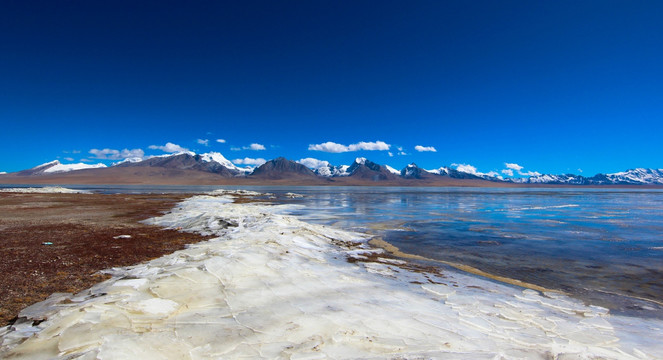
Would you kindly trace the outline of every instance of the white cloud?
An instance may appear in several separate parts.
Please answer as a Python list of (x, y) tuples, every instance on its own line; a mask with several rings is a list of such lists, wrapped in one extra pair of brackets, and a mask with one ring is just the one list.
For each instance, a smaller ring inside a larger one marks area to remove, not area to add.
[(452, 166), (456, 166), (456, 170), (463, 172), (472, 174), (476, 175), (478, 174), (477, 171), (476, 167), (473, 166), (468, 164), (452, 164)]
[(242, 149), (243, 148), (233, 146), (229, 149), (232, 151), (241, 151)]
[(580, 168), (578, 168), (577, 171), (579, 171), (581, 173), (584, 171)]
[(330, 164), (328, 161), (320, 160), (313, 158), (308, 157), (310, 158), (304, 158), (297, 161), (299, 163), (309, 168), (316, 169), (329, 166)]
[(256, 158), (258, 159), (250, 158), (247, 157), (243, 159), (236, 159), (231, 161), (235, 164), (253, 165), (258, 166), (263, 164), (267, 161), (263, 158)]
[(400, 155), (408, 155), (406, 152), (402, 151), (401, 151), (397, 154)]
[(113, 160), (117, 160), (129, 158), (143, 158), (145, 154), (142, 149), (125, 149), (121, 150), (111, 149), (106, 148), (101, 150), (97, 149), (92, 149), (88, 152), (98, 159)]
[(377, 142), (360, 142), (356, 144), (353, 144), (349, 145), (350, 152), (351, 151), (367, 150), (374, 151), (386, 151), (390, 149), (390, 145), (385, 143), (386, 142), (379, 141), (375, 141)]
[(70, 157), (65, 157), (64, 160), (72, 162), (74, 161), (74, 158)]
[(265, 146), (261, 144), (256, 143), (252, 143), (251, 145), (247, 147), (243, 147), (244, 149), (249, 150), (255, 150), (257, 151), (262, 150), (266, 150)]
[(516, 171), (520, 172), (524, 167), (514, 163), (505, 163), (505, 165), (507, 168), (508, 169), (516, 170)]
[(388, 144), (382, 141), (370, 142), (362, 142), (364, 141), (353, 144), (347, 145), (340, 144), (333, 142), (327, 142), (319, 144), (309, 144), (308, 150), (327, 152), (332, 153), (336, 153), (351, 152), (363, 150), (374, 151), (388, 151), (391, 145)]
[(224, 139), (217, 139), (216, 142), (221, 143), (226, 143), (226, 140)]
[(197, 139), (197, 143), (201, 145), (208, 146), (209, 146), (209, 139)]
[(395, 156), (394, 155), (392, 152), (388, 152), (388, 156), (391, 157)]
[(518, 175), (525, 176), (538, 176), (542, 175), (538, 172), (534, 171), (526, 171), (528, 172), (521, 171), (525, 168), (515, 163), (505, 163), (505, 166), (508, 168), (502, 171), (503, 174), (510, 176), (514, 176), (514, 170), (516, 171)]
[(332, 142), (324, 142), (326, 143), (316, 144), (309, 144), (308, 150), (319, 151), (333, 153), (337, 153), (348, 152), (349, 150), (347, 146), (340, 144)]
[(415, 148), (416, 151), (421, 152), (437, 152), (437, 150), (432, 146), (426, 146), (416, 145)]
[(182, 147), (176, 144), (169, 142), (164, 145), (165, 146), (150, 145), (148, 149), (161, 150), (168, 153), (172, 153), (188, 151), (188, 149)]

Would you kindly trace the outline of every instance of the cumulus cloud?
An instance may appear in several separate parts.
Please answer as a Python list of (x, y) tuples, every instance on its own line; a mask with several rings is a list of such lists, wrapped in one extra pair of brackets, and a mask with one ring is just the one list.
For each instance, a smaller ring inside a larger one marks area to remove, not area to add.
[(208, 146), (209, 146), (209, 139), (197, 139), (197, 143), (201, 145)]
[(188, 149), (182, 147), (176, 144), (169, 142), (166, 143), (166, 144), (162, 146), (152, 145), (149, 146), (149, 149), (160, 150), (168, 153), (172, 153), (188, 151)]
[(304, 158), (297, 161), (299, 163), (309, 168), (316, 169), (329, 166), (331, 164), (327, 161), (321, 160), (308, 157), (310, 158)]
[(388, 156), (391, 157), (395, 156), (394, 155), (392, 152), (388, 152)]
[(258, 166), (263, 164), (267, 161), (263, 158), (255, 158), (257, 159), (245, 157), (247, 158), (241, 159), (235, 159), (231, 161), (235, 164), (238, 164), (251, 165)]
[(456, 170), (467, 173), (473, 174), (477, 175), (477, 171), (476, 167), (473, 166), (468, 164), (453, 164), (451, 165), (456, 167)]
[(514, 163), (505, 163), (505, 165), (507, 168), (508, 169), (516, 170), (517, 171), (521, 171), (524, 167)]
[(432, 146), (426, 146), (416, 145), (415, 148), (416, 151), (421, 152), (437, 152), (437, 150)]
[(514, 169), (518, 175), (530, 177), (528, 176), (538, 176), (542, 175), (538, 172), (534, 171), (529, 171), (525, 172), (523, 171), (524, 167), (519, 165), (520, 164), (512, 163), (506, 163), (505, 161), (505, 165), (507, 169), (502, 170), (501, 172), (506, 175), (510, 176), (514, 176)]
[(266, 150), (265, 146), (261, 144), (256, 143), (253, 143), (248, 146), (249, 147), (244, 146), (246, 147), (242, 147), (247, 150), (255, 150), (257, 151), (262, 150)]
[(327, 152), (332, 153), (336, 153), (351, 152), (363, 150), (374, 151), (388, 151), (391, 145), (388, 144), (382, 141), (368, 142), (362, 142), (364, 141), (353, 144), (347, 145), (340, 144), (333, 142), (327, 142), (319, 144), (309, 144), (308, 150)]
[(88, 152), (98, 159), (111, 160), (117, 160), (129, 158), (143, 158), (145, 154), (142, 149), (127, 149), (119, 150), (106, 148), (104, 149), (92, 149)]
[(221, 143), (226, 143), (226, 140), (224, 139), (216, 139), (216, 142)]

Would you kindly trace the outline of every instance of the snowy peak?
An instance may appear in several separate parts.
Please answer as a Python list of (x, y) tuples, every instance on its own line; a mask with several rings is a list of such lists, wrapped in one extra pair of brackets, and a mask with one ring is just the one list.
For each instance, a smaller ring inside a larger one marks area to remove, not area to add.
[(348, 170), (350, 166), (348, 165), (332, 166), (330, 163), (326, 166), (320, 167), (314, 170), (317, 175), (325, 177), (338, 177), (349, 176), (350, 174)]
[(39, 175), (48, 174), (63, 173), (78, 170), (102, 168), (106, 167), (106, 165), (101, 163), (97, 164), (74, 163), (72, 164), (62, 164), (59, 160), (55, 160), (50, 162), (39, 165), (33, 168), (21, 171), (16, 174), (20, 176)]
[(388, 165), (384, 165), (387, 170), (391, 173), (396, 175), (400, 175), (401, 173), (400, 171)]
[[(611, 184), (663, 184), (663, 169), (654, 169), (636, 168), (621, 172), (605, 175), (605, 177)], [(595, 179), (597, 182), (604, 179)], [(598, 174), (595, 178), (602, 174)]]
[[(182, 152), (180, 153), (164, 156), (151, 157), (138, 162), (125, 162), (119, 163), (113, 166), (120, 167), (159, 167), (168, 169), (185, 170), (193, 170), (214, 173), (226, 177), (231, 177), (236, 175), (240, 172), (238, 168), (233, 165), (219, 153), (211, 153), (200, 155), (190, 152)], [(231, 169), (218, 161), (225, 163), (232, 166)]]
[(357, 158), (355, 161), (347, 170), (349, 174), (348, 176), (359, 178), (367, 180), (377, 181), (386, 180), (392, 180), (396, 178), (396, 175), (390, 171), (387, 167), (380, 165), (364, 158)]
[(217, 152), (210, 152), (208, 153), (200, 154), (201, 160), (205, 162), (215, 162), (229, 169), (232, 169), (241, 170), (230, 161), (225, 158), (221, 153)]
[(95, 169), (108, 167), (103, 163), (93, 164), (78, 163), (70, 164), (62, 164), (58, 162), (58, 163), (48, 168), (43, 171), (45, 173), (56, 173), (74, 171), (76, 170)]
[(399, 172), (400, 175), (405, 178), (415, 179), (419, 179), (425, 176), (426, 175), (426, 171), (418, 167), (415, 163), (410, 163), (412, 164), (409, 164)]
[(519, 183), (542, 184), (556, 184), (579, 185), (663, 185), (663, 169), (653, 169), (637, 168), (621, 172), (609, 174), (598, 174), (591, 177), (585, 177), (578, 175), (571, 174), (557, 175), (546, 174), (542, 175), (534, 176), (524, 179), (511, 179), (510, 181)]

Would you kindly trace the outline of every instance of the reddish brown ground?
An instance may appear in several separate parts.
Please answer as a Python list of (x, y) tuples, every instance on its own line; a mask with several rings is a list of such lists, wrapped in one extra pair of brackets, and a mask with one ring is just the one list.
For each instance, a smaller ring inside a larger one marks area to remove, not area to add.
[[(184, 195), (160, 195), (40, 194), (22, 194), (0, 193), (0, 326), (4, 326), (17, 316), (21, 309), (45, 299), (54, 292), (76, 292), (86, 289), (105, 278), (96, 272), (113, 267), (131, 265), (161, 256), (183, 248), (188, 244), (204, 240), (202, 236), (140, 224), (138, 221), (167, 211), (177, 202), (183, 199)], [(131, 235), (131, 239), (113, 239), (119, 235)], [(43, 245), (49, 241), (53, 245)]]

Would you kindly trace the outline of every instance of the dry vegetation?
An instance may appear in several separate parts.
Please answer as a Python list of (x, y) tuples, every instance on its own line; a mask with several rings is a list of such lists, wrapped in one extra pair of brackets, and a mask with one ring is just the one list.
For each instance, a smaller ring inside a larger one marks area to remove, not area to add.
[[(104, 279), (97, 271), (112, 267), (129, 265), (152, 259), (183, 248), (188, 244), (206, 239), (198, 235), (163, 229), (138, 223), (138, 221), (167, 211), (185, 197), (181, 195), (114, 195), (62, 194), (16, 194), (0, 193), (0, 274), (0, 326), (5, 325), (17, 316), (20, 310), (36, 302), (42, 301), (54, 292), (78, 292)], [(119, 235), (130, 235), (131, 238), (113, 238)]]

